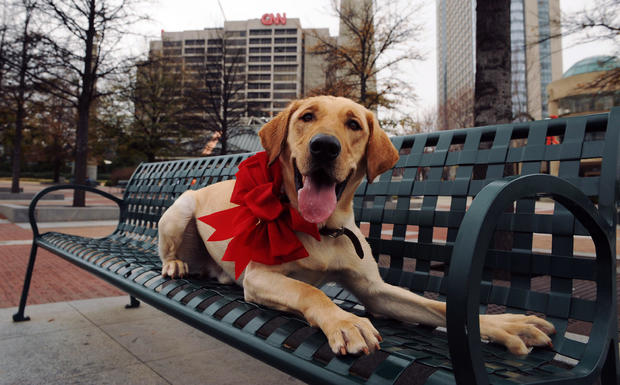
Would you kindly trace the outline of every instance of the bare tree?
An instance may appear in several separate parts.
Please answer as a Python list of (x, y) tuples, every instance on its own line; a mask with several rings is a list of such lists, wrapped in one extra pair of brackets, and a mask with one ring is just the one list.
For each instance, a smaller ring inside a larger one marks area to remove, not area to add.
[(474, 126), (480, 126), (499, 123), (508, 123), (512, 121), (511, 80), (511, 48), (510, 25), (510, 0), (477, 0), (476, 5), (476, 66), (474, 100)]
[[(55, 33), (51, 35), (48, 41), (54, 61), (50, 66), (47, 81), (48, 91), (71, 102), (77, 110), (77, 123), (75, 153), (75, 183), (85, 184), (87, 171), (89, 126), (95, 101), (104, 94), (100, 89), (104, 80), (109, 79), (118, 73), (124, 67), (127, 60), (121, 60), (117, 55), (118, 43), (134, 24), (145, 19), (134, 8), (145, 0), (44, 0), (50, 24), (53, 24)], [(85, 192), (75, 190), (73, 202), (73, 206), (85, 206)]]
[[(565, 15), (562, 23), (564, 35), (579, 35), (577, 39), (577, 44), (581, 44), (596, 41), (607, 41), (611, 43), (614, 56), (620, 55), (620, 3), (616, 0), (595, 0), (593, 5), (589, 9), (585, 9), (581, 12), (570, 15)], [(610, 70), (603, 73), (586, 87), (599, 90), (615, 88), (620, 84), (620, 67), (610, 68)], [(602, 66), (616, 63), (601, 63)], [(617, 60), (610, 57), (610, 60)]]
[(15, 16), (17, 20), (13, 37), (8, 40), (11, 47), (3, 47), (3, 61), (1, 65), (6, 68), (6, 73), (3, 77), (4, 91), (8, 97), (11, 108), (15, 110), (14, 129), (12, 133), (12, 177), (11, 192), (17, 193), (21, 190), (19, 185), (21, 172), (23, 131), (26, 117), (26, 105), (35, 92), (35, 86), (33, 74), (40, 71), (41, 61), (41, 54), (38, 47), (42, 39), (42, 34), (32, 25), (41, 2), (37, 0), (20, 0), (13, 3), (16, 10)]
[(6, 23), (7, 17), (6, 13), (7, 11), (5, 3), (3, 11), (2, 23), (0, 26), (0, 145), (4, 146), (7, 141), (9, 123), (13, 114), (12, 110), (9, 106), (9, 101), (6, 96), (5, 79), (5, 75), (7, 71), (7, 50), (9, 46), (7, 39), (8, 24)]
[(435, 108), (428, 108), (417, 112), (417, 115), (396, 116), (384, 119), (381, 120), (381, 127), (390, 134), (399, 135), (407, 135), (412, 134), (432, 132), (437, 130), (437, 112)]
[(126, 87), (119, 89), (120, 103), (127, 103), (131, 122), (126, 133), (118, 133), (125, 138), (123, 148), (143, 154), (147, 161), (153, 161), (158, 157), (166, 157), (172, 154), (182, 136), (182, 117), (186, 108), (186, 99), (183, 95), (183, 71), (170, 71), (169, 66), (175, 63), (168, 63), (164, 58), (154, 57), (146, 61), (139, 62), (133, 71), (127, 73)]
[(73, 146), (75, 142), (75, 127), (74, 122), (75, 112), (75, 108), (63, 99), (50, 94), (42, 94), (38, 97), (29, 106), (29, 118), (36, 129), (32, 135), (32, 148), (28, 156), (30, 160), (52, 164), (53, 180), (56, 183), (60, 182), (61, 171), (66, 164), (71, 158), (74, 151)]
[(391, 70), (394, 75), (400, 63), (410, 60), (419, 60), (423, 57), (411, 44), (418, 39), (422, 26), (414, 21), (421, 7), (407, 2), (365, 0), (361, 1), (343, 0), (339, 4), (338, 0), (332, 0), (331, 9), (340, 20), (340, 39), (335, 39), (317, 33), (312, 36), (319, 41), (311, 50), (314, 54), (323, 55), (331, 62), (332, 68), (336, 68), (339, 73), (335, 84), (328, 84), (325, 91), (339, 95), (352, 97), (368, 108), (375, 109), (379, 106), (389, 107), (395, 102), (394, 93), (409, 93), (397, 76), (392, 76), (390, 81), (380, 83), (376, 81), (377, 74)]
[[(185, 93), (188, 98), (188, 110), (186, 116), (195, 136), (202, 138), (206, 137), (205, 133), (210, 133), (217, 138), (220, 145), (219, 154), (226, 154), (229, 150), (229, 139), (245, 132), (243, 125), (244, 118), (250, 114), (250, 109), (245, 101), (245, 92), (247, 81), (245, 70), (245, 48), (233, 45), (235, 40), (233, 36), (224, 36), (224, 32), (217, 40), (218, 44), (210, 46), (211, 52), (206, 55), (206, 62), (185, 72)], [(203, 140), (197, 144), (202, 148), (207, 143)]]
[(470, 127), (474, 124), (472, 107), (474, 104), (474, 90), (470, 88), (460, 90), (455, 96), (450, 98), (444, 103), (438, 106), (438, 130), (445, 130)]

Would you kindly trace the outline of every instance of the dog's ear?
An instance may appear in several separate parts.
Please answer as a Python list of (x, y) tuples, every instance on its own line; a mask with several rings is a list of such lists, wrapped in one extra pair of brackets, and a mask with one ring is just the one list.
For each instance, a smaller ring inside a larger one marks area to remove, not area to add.
[(269, 164), (271, 164), (279, 155), (286, 141), (290, 116), (296, 111), (300, 104), (300, 101), (292, 101), (287, 107), (287, 108), (280, 112), (260, 129), (258, 133), (263, 147), (266, 151), (269, 157)]
[(367, 115), (368, 126), (370, 130), (370, 134), (366, 150), (367, 174), (368, 182), (372, 182), (376, 177), (394, 166), (399, 158), (398, 152), (386, 134), (381, 128), (377, 119), (373, 113), (368, 110)]

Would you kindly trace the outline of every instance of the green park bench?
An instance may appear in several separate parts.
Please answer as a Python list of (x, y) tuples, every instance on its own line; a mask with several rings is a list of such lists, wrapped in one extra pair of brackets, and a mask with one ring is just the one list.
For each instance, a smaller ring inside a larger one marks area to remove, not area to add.
[[(29, 207), (34, 239), (19, 309), (13, 320), (25, 320), (24, 311), (37, 248), (44, 248), (95, 274), (129, 294), (134, 307), (141, 300), (305, 382), (319, 384), (596, 384), (616, 384), (619, 380), (616, 275), (616, 228), (620, 190), (619, 186), (620, 107), (606, 114), (461, 129), (391, 138), (401, 156), (396, 166), (372, 183), (361, 183), (353, 202), (357, 222), (366, 234), (385, 281), (429, 297), (447, 300), (447, 330), (370, 317), (384, 339), (379, 352), (366, 356), (334, 356), (323, 334), (299, 317), (244, 301), (242, 288), (206, 280), (161, 278), (157, 246), (157, 224), (160, 216), (182, 192), (234, 177), (238, 164), (252, 154), (240, 154), (140, 164), (128, 183), (122, 200), (92, 187), (70, 185), (49, 187), (36, 196)], [(80, 189), (101, 194), (120, 205), (118, 228), (106, 238), (94, 239), (54, 232), (40, 233), (34, 213), (39, 198), (58, 189)], [(536, 348), (527, 356), (513, 356), (502, 346), (480, 341), (478, 313), (523, 312), (543, 316), (557, 327), (552, 348)], [(321, 288), (341, 307), (356, 314), (365, 312), (354, 296), (339, 286), (330, 283)], [(576, 239), (590, 239), (597, 252), (581, 255), (574, 249)], [(540, 238), (552, 246), (540, 247)]]

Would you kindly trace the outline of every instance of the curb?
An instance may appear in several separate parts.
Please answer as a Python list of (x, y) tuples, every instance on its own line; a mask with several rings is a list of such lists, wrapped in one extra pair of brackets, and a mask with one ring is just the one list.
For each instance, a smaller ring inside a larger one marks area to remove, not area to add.
[[(119, 215), (119, 209), (115, 206), (98, 206), (82, 207), (60, 206), (41, 206), (36, 209), (35, 214), (38, 222), (53, 222), (76, 221), (87, 221), (110, 220), (118, 219)], [(29, 222), (28, 213), (28, 207), (14, 204), (0, 204), (0, 214), (4, 215), (9, 221), (14, 223), (19, 222)]]

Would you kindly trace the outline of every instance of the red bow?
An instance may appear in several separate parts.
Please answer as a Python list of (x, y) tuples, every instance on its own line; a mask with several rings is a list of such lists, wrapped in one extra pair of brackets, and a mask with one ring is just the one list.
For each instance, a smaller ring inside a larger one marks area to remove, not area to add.
[(266, 152), (260, 152), (242, 162), (236, 175), (236, 182), (230, 201), (240, 206), (197, 218), (216, 229), (207, 241), (220, 241), (232, 238), (221, 260), (235, 262), (235, 278), (237, 280), (251, 260), (269, 265), (279, 264), (307, 257), (308, 253), (294, 232), (298, 231), (306, 233), (321, 241), (317, 225), (304, 220), (298, 212), (291, 205), (280, 200), (282, 179), (282, 174), (279, 162), (268, 165), (268, 156)]

